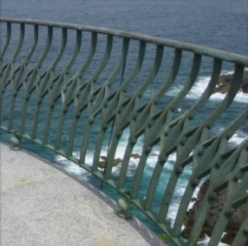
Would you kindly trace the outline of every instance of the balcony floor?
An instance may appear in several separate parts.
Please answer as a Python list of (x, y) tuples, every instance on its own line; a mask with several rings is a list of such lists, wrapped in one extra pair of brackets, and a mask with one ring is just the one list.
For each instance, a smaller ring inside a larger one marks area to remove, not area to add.
[(139, 246), (154, 245), (164, 245), (160, 240), (135, 218), (129, 221), (125, 221), (116, 215), (117, 207), (113, 201), (107, 197), (101, 192), (85, 182), (79, 181), (57, 168), (53, 165), (24, 151), (14, 151), (4, 144), (0, 143), (1, 183), (1, 246), (14, 246), (61, 245), (112, 246), (116, 245), (120, 246), (141, 245)]

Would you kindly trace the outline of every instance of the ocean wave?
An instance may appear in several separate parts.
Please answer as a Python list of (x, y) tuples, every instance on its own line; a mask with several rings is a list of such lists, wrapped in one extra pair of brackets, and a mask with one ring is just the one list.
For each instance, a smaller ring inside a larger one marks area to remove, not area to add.
[[(248, 138), (248, 134), (240, 130), (237, 130), (233, 135), (228, 141), (229, 145), (232, 147), (238, 146), (239, 145), (245, 140)], [(223, 132), (226, 129), (224, 128), (218, 128), (216, 131), (219, 133)]]
[[(187, 99), (191, 99), (195, 100), (199, 99), (199, 95), (202, 95), (205, 90), (206, 89), (211, 78), (210, 76), (200, 76), (189, 92), (186, 97)], [(247, 103), (248, 101), (248, 95), (240, 92), (235, 96), (234, 101), (242, 103)], [(178, 85), (176, 86), (175, 86), (169, 91), (167, 95), (171, 96), (175, 96), (179, 94), (183, 87), (182, 85)], [(210, 96), (209, 100), (219, 101), (222, 101), (225, 97), (227, 95), (219, 93), (216, 93)], [(229, 74), (233, 73), (233, 71), (222, 71), (221, 75)]]
[[(186, 166), (183, 174), (178, 181), (177, 186), (173, 195), (172, 201), (170, 205), (167, 217), (167, 222), (168, 220), (172, 227), (175, 223), (175, 219), (181, 202), (182, 197), (184, 193), (190, 176), (192, 172), (192, 166)], [(82, 168), (72, 162), (68, 160), (64, 157), (57, 155), (55, 159), (65, 170), (74, 175), (78, 177), (87, 181), (91, 180), (92, 175)], [(169, 180), (170, 173), (172, 172), (175, 163), (177, 159), (176, 153), (171, 153), (173, 154), (169, 155), (167, 161), (164, 165), (164, 170), (161, 175), (161, 179), (158, 185), (158, 193), (156, 193), (156, 197), (162, 197), (164, 193), (164, 182)], [(151, 177), (158, 160), (158, 156), (160, 152), (160, 146), (153, 147), (153, 149), (147, 160), (146, 165), (144, 172), (144, 176), (146, 177), (146, 182)], [(123, 159), (127, 145), (130, 132), (126, 130), (121, 138), (115, 154), (114, 158), (118, 158)], [(241, 131), (237, 131), (229, 140), (229, 143), (236, 146), (243, 142), (248, 136), (247, 134)], [(127, 177), (133, 177), (137, 169), (139, 162), (139, 158), (131, 157), (128, 166)], [(143, 149), (144, 138), (139, 138), (133, 150), (133, 153), (141, 154)], [(90, 167), (93, 164), (94, 150), (88, 150), (85, 161)], [(118, 165), (112, 168), (112, 173), (113, 177), (118, 177), (120, 173), (122, 163), (120, 162)], [(106, 146), (101, 150), (100, 156), (107, 156), (108, 152), (108, 148)], [(209, 238), (204, 239), (206, 240), (200, 241), (198, 245), (205, 245), (209, 242)], [(80, 151), (76, 151), (72, 153), (75, 158), (79, 159), (80, 155)], [(193, 197), (195, 197), (199, 190), (199, 185), (195, 191)], [(190, 202), (188, 209), (192, 207), (194, 202)], [(219, 128), (218, 133), (222, 132), (225, 128)], [(225, 246), (226, 244), (220, 242), (219, 246)], [(100, 172), (104, 170), (99, 168)], [(145, 195), (146, 193), (145, 189), (144, 191)]]
[(229, 143), (235, 146), (237, 146), (241, 144), (244, 140), (248, 138), (248, 134), (245, 134), (245, 133), (241, 131), (236, 131), (238, 132), (235, 132), (233, 136), (229, 139)]
[[(89, 177), (92, 175), (89, 173), (84, 169), (78, 166), (78, 165), (64, 157), (60, 155), (56, 155), (55, 158), (55, 160), (58, 164), (61, 167), (69, 173), (72, 174), (77, 177), (84, 180), (89, 181)], [(79, 152), (73, 152), (73, 156), (77, 158), (77, 157), (79, 154)]]
[[(87, 171), (80, 167), (76, 164), (62, 156), (58, 155), (55, 156), (55, 161), (61, 165), (65, 170), (77, 176), (81, 176), (87, 179), (90, 175)], [(127, 176), (128, 177), (133, 177), (139, 163), (140, 158), (137, 158), (131, 157), (128, 165)], [(154, 168), (157, 162), (158, 158), (158, 152), (154, 151), (149, 156), (147, 160), (147, 167)], [(163, 166), (168, 170), (172, 170), (173, 168), (173, 164), (176, 159), (176, 154), (173, 154), (169, 156), (169, 157), (166, 164)], [(118, 147), (114, 158), (117, 159), (123, 159), (125, 151), (125, 149), (122, 145), (121, 147)], [(93, 162), (94, 155), (94, 151), (89, 151), (86, 156), (86, 157), (85, 161), (87, 165), (91, 166)], [(117, 177), (120, 173), (122, 162), (120, 162), (120, 163), (113, 167), (112, 170), (112, 175)], [(77, 152), (73, 152), (73, 156), (78, 159), (79, 159), (80, 153), (79, 151), (75, 151)], [(102, 150), (100, 156), (107, 156), (107, 150)], [(141, 153), (137, 151), (133, 153), (140, 155)], [(100, 157), (99, 161), (104, 161)], [(103, 169), (99, 168), (100, 171), (103, 171)]]

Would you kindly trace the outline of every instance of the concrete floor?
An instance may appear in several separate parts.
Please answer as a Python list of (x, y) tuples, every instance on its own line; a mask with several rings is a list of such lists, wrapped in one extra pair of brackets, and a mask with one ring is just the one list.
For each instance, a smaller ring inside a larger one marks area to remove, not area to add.
[(79, 181), (45, 161), (34, 156), (24, 151), (13, 151), (7, 146), (0, 143), (1, 183), (1, 246), (34, 246), (39, 245), (46, 246), (50, 245), (61, 246), (79, 245), (94, 246), (126, 246), (133, 245), (137, 246), (156, 245), (164, 245), (160, 240), (135, 218), (129, 221), (125, 221), (116, 215), (117, 207), (113, 201), (107, 197), (101, 192), (85, 182)]

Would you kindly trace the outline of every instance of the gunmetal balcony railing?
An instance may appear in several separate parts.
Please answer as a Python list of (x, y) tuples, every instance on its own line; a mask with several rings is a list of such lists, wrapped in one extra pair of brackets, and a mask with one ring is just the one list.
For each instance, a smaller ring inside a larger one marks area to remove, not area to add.
[[(170, 242), (179, 245), (196, 245), (213, 206), (221, 193), (226, 192), (226, 197), (212, 227), (209, 245), (217, 245), (226, 229), (229, 222), (241, 207), (247, 205), (248, 193), (248, 138), (236, 146), (230, 145), (230, 140), (237, 130), (246, 127), (248, 116), (248, 107), (234, 102), (242, 83), (243, 71), (248, 65), (248, 57), (200, 46), (165, 39), (108, 29), (71, 24), (15, 19), (0, 19), (1, 44), (0, 63), (0, 129), (12, 135), (11, 140), (14, 148), (18, 149), (22, 139), (41, 145), (66, 158), (94, 175), (123, 196), (118, 202), (121, 210), (119, 214), (125, 218), (130, 217), (130, 203), (139, 209), (164, 232)], [(187, 241), (182, 238), (182, 229), (187, 223), (188, 209), (196, 191), (203, 180), (210, 180), (204, 197), (198, 203), (198, 211), (188, 231)], [(228, 93), (219, 100), (212, 102), (211, 98), (222, 71), (234, 71), (234, 77)], [(173, 223), (169, 220), (170, 208), (175, 202), (174, 195), (177, 190), (177, 184), (186, 171), (190, 173)], [(245, 212), (237, 229), (232, 245), (246, 245), (248, 238), (248, 213)], [(148, 159), (156, 147), (159, 152), (151, 176), (144, 181), (144, 171), (147, 167)], [(197, 98), (190, 98), (191, 92), (201, 75), (208, 75), (209, 79)], [(128, 182), (128, 167), (130, 160), (135, 154), (139, 161), (133, 177)], [(124, 133), (128, 135), (122, 159), (116, 160), (116, 152)], [(168, 180), (163, 178), (162, 174), (171, 155), (176, 157)], [(120, 174), (112, 176), (113, 165), (121, 161)], [(94, 150), (92, 163), (86, 162), (89, 149)], [(142, 144), (142, 151), (137, 155), (134, 150), (138, 142)], [(107, 148), (107, 156), (101, 161), (101, 150)], [(228, 117), (229, 109), (237, 113), (235, 117)], [(161, 189), (163, 195), (157, 196), (157, 189)], [(79, 157), (73, 154), (75, 150), (79, 150)], [(224, 128), (216, 130), (218, 124)], [(176, 88), (177, 94), (171, 93)]]

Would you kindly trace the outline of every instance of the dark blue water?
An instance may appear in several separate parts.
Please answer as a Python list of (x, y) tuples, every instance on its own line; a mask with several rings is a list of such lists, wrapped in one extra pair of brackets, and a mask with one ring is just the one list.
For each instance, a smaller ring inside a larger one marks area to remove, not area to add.
[(242, 54), (248, 54), (248, 47), (247, 43), (248, 37), (248, 0), (242, 0), (237, 1), (227, 0), (215, 0), (203, 1), (193, 0), (189, 1), (175, 0), (166, 1), (162, 0), (146, 0), (142, 1), (136, 0), (128, 0), (124, 1), (118, 0), (108, 0), (103, 2), (99, 0), (87, 1), (80, 1), (73, 0), (69, 1), (59, 0), (45, 0), (41, 1), (31, 0), (22, 0), (21, 2), (17, 0), (1, 0), (1, 17), (8, 17), (35, 19), (76, 23), (118, 29), (174, 39), (208, 46)]
[[(195, 1), (157, 1), (147, 0), (143, 1), (133, 0), (122, 1), (118, 0), (102, 1), (47, 1), (25, 0), (21, 1), (13, 0), (1, 0), (1, 17), (34, 19), (75, 23), (85, 25), (100, 26), (173, 39), (216, 48), (248, 56), (248, 0), (232, 1)], [(24, 141), (26, 148), (43, 155), (80, 178), (85, 179), (98, 186), (99, 182), (90, 176), (84, 171), (60, 156), (56, 156), (40, 147), (31, 145)], [(187, 98), (178, 107), (177, 116), (184, 112), (199, 98), (209, 80), (211, 67), (206, 60), (196, 84), (190, 92)], [(211, 134), (215, 134), (221, 130), (248, 105), (248, 97), (239, 93), (229, 110), (217, 123)], [(182, 83), (189, 73), (192, 57), (186, 55), (183, 60), (182, 69), (179, 79), (163, 100), (163, 104), (170, 102), (182, 87)], [(188, 168), (178, 183), (175, 199), (175, 206), (171, 208), (168, 220), (173, 221), (178, 205), (178, 198), (182, 195), (191, 170)], [(164, 70), (157, 76), (154, 85), (146, 91), (142, 100), (147, 101), (160, 87), (171, 64), (163, 60)], [(200, 112), (195, 124), (199, 124), (209, 113), (213, 111), (223, 98), (223, 95), (214, 95), (204, 109)], [(150, 179), (157, 158), (151, 156), (148, 160), (142, 184), (144, 188), (140, 193), (140, 199), (145, 197), (146, 186)], [(236, 145), (246, 138), (248, 128), (246, 123), (235, 135), (230, 141), (231, 145)], [(174, 163), (176, 156), (171, 154), (164, 172), (161, 176), (161, 180), (167, 180)], [(127, 188), (131, 186), (133, 176), (137, 166), (138, 160), (131, 160), (128, 172)], [(121, 139), (116, 156), (122, 158), (128, 138), (128, 129)], [(94, 151), (94, 145), (97, 140), (97, 128), (92, 135), (92, 141), (89, 146), (89, 152), (86, 161), (90, 165)], [(107, 78), (121, 50), (116, 46), (115, 54), (106, 71), (101, 77), (102, 81)], [(144, 69), (141, 75), (130, 87), (130, 95), (147, 76), (148, 72)], [(148, 47), (146, 62), (144, 68), (149, 67), (154, 59), (154, 47)], [(79, 131), (75, 141), (74, 155), (78, 156), (83, 131)], [(62, 146), (66, 148), (70, 129), (70, 120), (65, 128)], [(164, 183), (161, 181), (156, 192), (155, 206), (164, 191)], [(53, 118), (52, 132), (56, 132), (56, 126), (59, 119), (59, 110)], [(95, 65), (99, 63), (102, 53), (94, 59), (93, 67), (89, 69), (88, 79)], [(139, 138), (134, 152), (141, 152), (143, 139)], [(229, 64), (225, 64), (222, 73), (232, 72), (234, 67)], [(126, 70), (127, 74), (131, 71), (133, 60), (131, 54)], [(116, 199), (117, 194), (105, 187), (104, 191)], [(86, 35), (83, 49), (87, 50), (90, 37)], [(120, 167), (116, 167), (113, 172), (113, 177), (118, 177)], [(130, 48), (135, 52), (138, 45), (134, 41)], [(58, 53), (59, 46), (54, 44), (53, 49), (54, 54)], [(160, 146), (153, 148), (153, 153), (159, 153)], [(45, 108), (40, 122), (46, 118)], [(16, 117), (21, 114), (21, 106), (19, 113), (17, 108)], [(106, 154), (108, 148), (104, 148), (102, 154)], [(62, 68), (65, 64), (59, 64), (57, 69)], [(168, 50), (167, 58), (173, 56)], [(72, 75), (77, 69), (77, 65), (72, 70)], [(153, 226), (149, 225), (154, 231), (159, 233)], [(42, 44), (38, 48), (41, 52), (43, 48)], [(27, 117), (32, 118), (32, 111)], [(104, 41), (99, 47), (104, 47)], [(69, 58), (71, 54), (64, 54)], [(17, 105), (22, 102), (21, 98)], [(119, 85), (116, 83), (113, 88)], [(56, 136), (52, 134), (52, 138)]]

